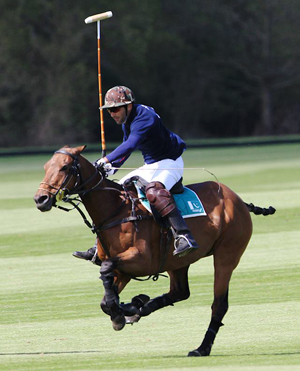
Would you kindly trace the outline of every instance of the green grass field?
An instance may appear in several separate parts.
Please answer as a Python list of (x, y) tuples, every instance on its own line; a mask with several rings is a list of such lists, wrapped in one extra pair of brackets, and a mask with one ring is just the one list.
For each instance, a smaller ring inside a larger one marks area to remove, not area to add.
[[(278, 210), (275, 215), (267, 217), (253, 215), (254, 231), (250, 244), (231, 280), (229, 301), (230, 307), (217, 337), (210, 358), (187, 358), (187, 353), (200, 345), (209, 322), (211, 313), (213, 275), (212, 258), (205, 258), (190, 267), (190, 299), (152, 314), (133, 326), (127, 326), (120, 333), (113, 330), (109, 319), (98, 307), (103, 294), (98, 267), (72, 257), (71, 253), (76, 249), (83, 250), (93, 245), (94, 238), (76, 211), (68, 213), (55, 209), (48, 213), (41, 213), (36, 209), (32, 198), (44, 174), (43, 165), (51, 156), (30, 156), (0, 157), (0, 272), (0, 370), (21, 370), (46, 371), (135, 369), (140, 370), (184, 370), (197, 369), (214, 371), (219, 370), (267, 371), (300, 370), (300, 342), (299, 329), (300, 297), (299, 283), (300, 217), (300, 145), (253, 146), (237, 148), (190, 150), (184, 154), (186, 168), (204, 167), (239, 194), (244, 200), (265, 207), (272, 205)], [(136, 294), (145, 293), (153, 297), (168, 291), (169, 279), (161, 278), (156, 282), (131, 282), (121, 295), (121, 301), (128, 301)], [(203, 170), (185, 170), (185, 183), (213, 180), (213, 176)], [(141, 165), (141, 156), (136, 154), (126, 164), (126, 168)], [(99, 154), (87, 154), (90, 161), (99, 158)], [(120, 178), (126, 171), (122, 170), (117, 174)]]

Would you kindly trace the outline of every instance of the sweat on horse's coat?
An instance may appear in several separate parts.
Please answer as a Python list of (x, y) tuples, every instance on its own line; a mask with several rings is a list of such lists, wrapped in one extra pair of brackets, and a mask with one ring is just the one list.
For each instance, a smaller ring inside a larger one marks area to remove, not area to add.
[[(110, 315), (114, 330), (121, 330), (126, 324), (125, 316), (132, 317), (128, 321), (137, 322), (141, 317), (146, 316), (159, 309), (189, 298), (188, 271), (189, 265), (208, 255), (213, 255), (214, 263), (214, 296), (211, 320), (202, 343), (197, 349), (189, 353), (189, 356), (209, 356), (214, 341), (228, 308), (228, 290), (231, 276), (247, 246), (252, 234), (252, 223), (249, 210), (258, 214), (269, 215), (275, 212), (274, 208), (264, 209), (245, 204), (242, 199), (225, 185), (214, 182), (207, 182), (188, 185), (187, 187), (197, 194), (201, 200), (207, 215), (187, 219), (188, 226), (200, 247), (183, 257), (173, 256), (171, 248), (164, 257), (160, 248), (161, 228), (153, 219), (149, 219), (149, 213), (139, 201), (134, 188), (126, 190), (120, 185), (107, 179), (102, 171), (98, 172), (92, 164), (80, 154), (86, 146), (82, 146), (74, 148), (65, 147), (56, 152), (45, 165), (45, 176), (34, 197), (38, 210), (49, 211), (56, 204), (56, 196), (62, 191), (64, 195), (78, 194), (91, 218), (98, 236), (98, 255), (102, 262), (100, 271), (105, 293), (100, 306), (106, 314)], [(155, 275), (161, 268), (161, 259), (165, 259), (163, 271), (167, 271), (170, 277), (170, 291), (151, 300), (145, 295), (134, 297), (129, 305), (120, 305), (119, 296), (132, 277)]]

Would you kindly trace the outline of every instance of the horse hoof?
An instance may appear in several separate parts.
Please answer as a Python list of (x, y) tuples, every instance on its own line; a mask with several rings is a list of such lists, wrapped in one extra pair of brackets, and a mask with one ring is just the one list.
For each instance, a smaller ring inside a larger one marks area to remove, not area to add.
[(210, 352), (203, 350), (196, 349), (188, 353), (188, 357), (200, 357), (209, 356)]
[(137, 323), (140, 319), (141, 318), (137, 313), (136, 315), (130, 316), (125, 316), (126, 324), (130, 324)]
[(123, 329), (126, 323), (126, 319), (125, 319), (124, 315), (119, 315), (121, 316), (117, 316), (112, 322), (113, 329), (116, 331), (119, 331)]
[(188, 357), (206, 357), (210, 355), (210, 353), (211, 349), (198, 349), (200, 348), (193, 350), (190, 352), (189, 351)]

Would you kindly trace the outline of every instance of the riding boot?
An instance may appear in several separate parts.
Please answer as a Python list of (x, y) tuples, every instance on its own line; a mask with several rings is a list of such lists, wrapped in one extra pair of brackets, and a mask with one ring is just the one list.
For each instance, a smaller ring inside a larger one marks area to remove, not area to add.
[(99, 258), (97, 254), (97, 240), (95, 244), (92, 248), (91, 248), (84, 252), (77, 251), (73, 252), (73, 254), (72, 255), (77, 258), (82, 259), (89, 261), (91, 261), (93, 264), (101, 266), (102, 261)]
[(174, 236), (174, 245), (175, 249), (172, 255), (177, 255), (180, 257), (184, 256), (194, 249), (199, 247), (196, 242), (188, 228), (180, 212), (176, 206), (176, 209), (172, 210), (170, 214), (167, 215), (168, 220), (172, 228)]
[(160, 215), (162, 217), (167, 219), (172, 229), (174, 236), (174, 245), (175, 249), (172, 255), (176, 255), (180, 257), (184, 256), (194, 249), (198, 248), (198, 246), (181, 215), (180, 211), (177, 208), (173, 197), (171, 193), (166, 189), (162, 183), (158, 182), (150, 182), (146, 188), (146, 196), (150, 203)]

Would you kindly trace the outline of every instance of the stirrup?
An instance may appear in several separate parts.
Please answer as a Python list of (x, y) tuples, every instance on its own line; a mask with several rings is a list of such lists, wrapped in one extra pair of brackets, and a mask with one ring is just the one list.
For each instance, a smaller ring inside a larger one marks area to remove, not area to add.
[(194, 240), (192, 242), (186, 235), (182, 234), (181, 235), (177, 235), (174, 239), (174, 250), (173, 255), (176, 256), (182, 257), (186, 255), (193, 250), (197, 249), (199, 247), (198, 246)]

